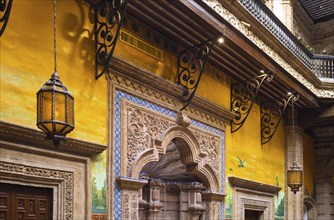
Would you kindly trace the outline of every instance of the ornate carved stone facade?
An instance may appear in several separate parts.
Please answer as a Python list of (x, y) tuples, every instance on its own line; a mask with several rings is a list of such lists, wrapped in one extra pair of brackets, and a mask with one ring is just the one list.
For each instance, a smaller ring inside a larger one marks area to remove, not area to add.
[[(173, 98), (176, 94), (172, 91), (170, 96), (162, 91), (158, 91), (144, 84), (132, 81), (131, 77), (119, 74), (109, 75), (111, 96), (115, 102), (112, 107), (114, 116), (114, 148), (113, 155), (115, 173), (111, 177), (112, 183), (116, 176), (122, 176), (122, 180), (117, 180), (118, 186), (111, 187), (115, 195), (112, 206), (114, 206), (113, 215), (127, 219), (136, 219), (145, 217), (149, 219), (155, 219), (162, 215), (166, 215), (165, 205), (172, 205), (164, 193), (171, 193), (174, 197), (184, 201), (184, 207), (178, 211), (168, 213), (172, 215), (179, 215), (183, 218), (205, 216), (206, 219), (216, 219), (223, 216), (222, 203), (224, 196), (223, 182), (224, 178), (223, 168), (224, 124), (233, 115), (224, 110), (219, 112), (226, 115), (221, 117), (192, 106), (184, 113), (189, 113), (189, 118), (177, 112), (180, 103)], [(189, 182), (200, 180), (205, 188), (198, 189), (186, 187), (184, 183), (179, 186), (179, 192), (178, 197), (172, 189), (179, 175)], [(126, 181), (131, 181), (142, 184), (146, 181), (147, 185), (141, 190), (124, 183)], [(171, 173), (164, 171), (160, 173), (159, 169), (167, 167), (178, 170)], [(159, 187), (152, 180), (157, 177), (162, 178)], [(210, 192), (212, 196), (201, 196), (204, 189)], [(146, 180), (141, 174), (142, 170), (149, 174)], [(175, 157), (175, 151), (180, 155)], [(171, 165), (168, 161), (175, 161)], [(174, 150), (170, 151), (171, 145)], [(189, 202), (187, 198), (192, 198)], [(122, 210), (119, 209), (121, 203)]]

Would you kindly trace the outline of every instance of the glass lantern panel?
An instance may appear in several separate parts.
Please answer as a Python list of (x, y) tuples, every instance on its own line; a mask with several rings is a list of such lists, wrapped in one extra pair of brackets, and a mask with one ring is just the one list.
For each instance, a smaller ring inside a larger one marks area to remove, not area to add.
[(48, 92), (42, 92), (41, 95), (42, 96), (40, 105), (41, 105), (42, 110), (41, 113), (41, 120), (44, 121), (48, 121), (52, 120), (52, 104), (53, 106), (52, 99), (52, 92), (50, 91), (46, 91)]
[(73, 126), (74, 126), (74, 99), (72, 97), (68, 96), (68, 119), (67, 123)]
[(50, 122), (46, 123), (43, 123), (43, 124), (47, 130), (49, 132), (53, 130), (52, 125), (52, 123)]
[(65, 133), (62, 131), (63, 129), (66, 125), (61, 124), (59, 123), (55, 123), (55, 134), (60, 134), (60, 135)]
[[(65, 100), (65, 95), (64, 93), (60, 93), (56, 92), (54, 93), (55, 97), (55, 115), (54, 120), (56, 121), (65, 122), (66, 111)], [(63, 126), (58, 126), (57, 125), (56, 130), (57, 132), (61, 131), (57, 129), (62, 129)]]
[(287, 177), (287, 183), (290, 184), (302, 184), (302, 171), (300, 170), (290, 170), (289, 172), (288, 170)]
[(66, 134), (73, 130), (73, 128), (69, 126), (67, 126), (63, 131), (63, 132), (61, 133)]

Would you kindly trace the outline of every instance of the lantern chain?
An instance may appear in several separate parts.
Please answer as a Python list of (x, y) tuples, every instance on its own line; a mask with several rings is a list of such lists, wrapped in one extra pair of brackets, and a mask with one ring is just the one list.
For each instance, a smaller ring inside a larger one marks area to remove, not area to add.
[(56, 45), (56, 0), (54, 0), (54, 72), (57, 72), (57, 64), (56, 53), (57, 51), (56, 48), (57, 50)]
[(296, 145), (295, 138), (295, 133), (294, 135), (295, 130), (294, 113), (294, 100), (292, 100), (292, 141), (294, 149), (293, 150), (293, 161), (294, 159), (293, 163), (297, 162), (296, 161), (296, 148), (295, 143)]

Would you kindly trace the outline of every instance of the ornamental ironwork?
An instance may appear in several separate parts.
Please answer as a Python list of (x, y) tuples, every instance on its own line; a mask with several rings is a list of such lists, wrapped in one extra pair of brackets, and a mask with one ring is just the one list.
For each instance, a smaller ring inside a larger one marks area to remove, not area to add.
[(223, 43), (223, 38), (215, 36), (215, 37), (196, 45), (179, 52), (178, 57), (178, 84), (184, 88), (184, 92), (183, 94), (184, 100), (181, 100), (186, 104), (179, 110), (181, 111), (187, 107), (193, 99), (201, 78), (207, 62), (211, 52), (211, 50), (217, 39), (218, 39), (218, 43)]
[(265, 73), (255, 77), (251, 79), (247, 80), (243, 83), (235, 83), (231, 85), (231, 111), (235, 113), (236, 115), (235, 119), (231, 123), (231, 133), (235, 132), (240, 129), (246, 120), (250, 112), (255, 101), (261, 86), (264, 81), (271, 82), (273, 78), (273, 73), (268, 71), (266, 72), (262, 71)]
[(281, 120), (283, 116), (287, 106), (290, 101), (296, 102), (299, 98), (299, 94), (295, 92), (289, 92), (286, 97), (281, 97), (275, 100), (268, 100), (264, 102), (261, 103), (261, 145), (265, 144), (271, 140), (274, 135)]
[[(96, 73), (95, 78), (97, 79), (101, 77), (105, 73), (109, 67), (109, 64), (114, 52), (115, 48), (122, 25), (129, 0), (101, 0), (96, 3), (92, 0), (87, 0), (88, 3), (92, 5), (94, 11), (95, 17), (95, 43), (96, 49), (95, 53), (96, 59)], [(117, 24), (117, 28), (115, 32), (113, 30)]]
[(1, 0), (0, 3), (0, 38), (4, 32), (6, 27), (9, 20), (9, 18), (11, 10), (13, 0)]

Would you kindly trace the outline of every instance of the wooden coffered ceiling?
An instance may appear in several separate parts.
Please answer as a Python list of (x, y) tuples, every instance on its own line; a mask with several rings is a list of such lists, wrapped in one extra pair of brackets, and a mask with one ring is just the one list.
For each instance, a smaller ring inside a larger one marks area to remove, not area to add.
[(327, 21), (331, 19), (334, 19), (334, 0), (299, 0), (302, 6), (314, 23), (323, 22)]
[(215, 46), (210, 57), (210, 63), (221, 70), (228, 75), (234, 80), (241, 81), (260, 75), (260, 70), (265, 69), (271, 70), (274, 74), (274, 80), (270, 83), (263, 84), (260, 95), (266, 98), (275, 98), (286, 95), (288, 91), (296, 90), (300, 95), (300, 99), (297, 104), (300, 108), (310, 108), (319, 109), (319, 104), (314, 94), (308, 89), (294, 78), (262, 51), (233, 27), (221, 18), (212, 12), (206, 13), (207, 8), (199, 1), (178, 0), (164, 1), (141, 0), (139, 1), (130, 1), (127, 11), (131, 16), (135, 17), (156, 30), (173, 41), (178, 43), (181, 47), (186, 48), (197, 44), (218, 35), (223, 34), (225, 37), (225, 42), (223, 46)]

